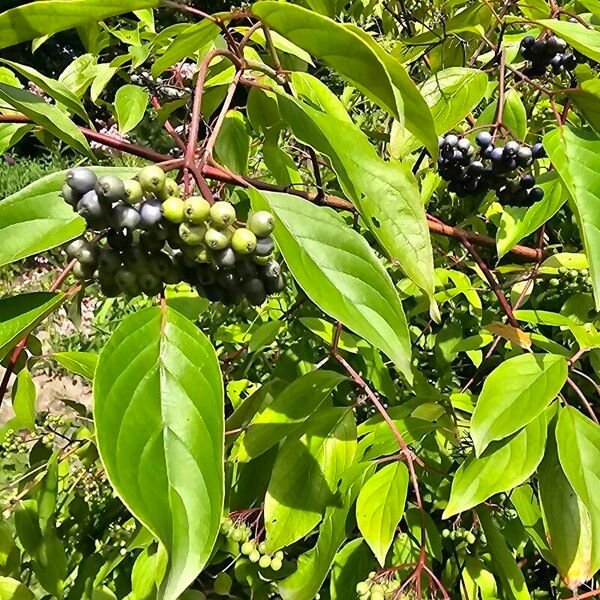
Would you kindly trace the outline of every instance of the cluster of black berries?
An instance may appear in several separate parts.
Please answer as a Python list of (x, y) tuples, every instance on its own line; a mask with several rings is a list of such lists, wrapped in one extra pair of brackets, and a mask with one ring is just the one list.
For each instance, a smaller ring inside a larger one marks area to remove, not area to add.
[(269, 212), (261, 211), (251, 214), (246, 227), (236, 227), (236, 211), (232, 204), (220, 200), (212, 204), (201, 197), (179, 198), (179, 185), (157, 166), (143, 168), (134, 179), (124, 181), (112, 175), (98, 176), (88, 168), (77, 168), (69, 171), (62, 195), (87, 222), (88, 229), (97, 234), (92, 242), (84, 237), (73, 241), (65, 248), (69, 257), (76, 260), (73, 272), (79, 280), (97, 280), (103, 294), (108, 297), (159, 294), (165, 284), (189, 283), (198, 289), (201, 296), (228, 304), (237, 304), (246, 299), (253, 305), (262, 305), (269, 294), (281, 291), (285, 287), (280, 265), (273, 257), (274, 241), (271, 236), (274, 226), (274, 218)]
[(536, 182), (532, 174), (522, 170), (531, 167), (534, 161), (546, 155), (542, 143), (537, 143), (530, 148), (511, 140), (503, 146), (494, 145), (492, 135), (485, 130), (476, 135), (476, 142), (479, 147), (479, 155), (469, 139), (452, 134), (441, 137), (439, 142), (440, 154), (438, 161), (439, 174), (445, 181), (449, 182), (448, 189), (461, 198), (471, 194), (484, 194), (491, 190), (495, 190), (501, 203), (519, 206), (529, 205), (542, 199), (544, 194), (542, 189), (534, 186)]
[(522, 70), (522, 73), (529, 78), (540, 77), (546, 74), (547, 68), (550, 67), (553, 73), (557, 75), (565, 71), (569, 72), (574, 70), (578, 62), (578, 58), (576, 54), (567, 49), (567, 43), (562, 39), (551, 34), (549, 37), (537, 40), (532, 36), (526, 36), (521, 41), (519, 49), (520, 53), (525, 60), (529, 61), (529, 65)]

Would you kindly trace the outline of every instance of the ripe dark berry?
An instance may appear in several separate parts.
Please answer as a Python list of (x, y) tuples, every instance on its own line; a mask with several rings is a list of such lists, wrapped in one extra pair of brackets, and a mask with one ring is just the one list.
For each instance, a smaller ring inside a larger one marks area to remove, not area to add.
[(110, 247), (116, 250), (123, 250), (131, 246), (132, 241), (133, 237), (131, 231), (127, 229), (111, 229), (107, 235), (107, 242)]
[(213, 259), (214, 263), (220, 267), (227, 269), (230, 269), (234, 267), (236, 263), (236, 255), (235, 251), (231, 248), (225, 248), (225, 249), (217, 251), (213, 253)]
[(115, 207), (112, 214), (111, 223), (114, 228), (119, 229), (125, 228), (129, 230), (135, 230), (140, 224), (141, 219), (140, 214), (136, 209), (129, 205), (121, 204)]
[(95, 187), (96, 192), (101, 200), (112, 203), (125, 199), (125, 187), (123, 181), (119, 178), (112, 175), (102, 175), (98, 180)]
[(531, 149), (521, 146), (518, 150), (516, 160), (517, 158), (517, 164), (522, 167), (526, 167), (532, 164), (533, 158), (532, 154)]
[(254, 252), (256, 256), (263, 257), (269, 256), (273, 252), (274, 248), (274, 240), (271, 236), (263, 238), (258, 239)]
[(445, 141), (448, 146), (452, 147), (456, 146), (459, 140), (458, 136), (454, 134), (450, 134), (446, 136)]
[(535, 177), (530, 174), (526, 174), (521, 177), (520, 182), (521, 187), (525, 189), (531, 189), (535, 184)]
[(89, 243), (83, 238), (79, 238), (72, 241), (65, 247), (65, 251), (67, 255), (70, 259), (78, 258), (80, 252), (85, 248), (89, 246)]
[(162, 218), (162, 206), (159, 200), (151, 198), (141, 204), (139, 209), (140, 221), (140, 227), (147, 229), (154, 227), (159, 224)]
[(482, 131), (477, 134), (476, 139), (477, 144), (482, 148), (488, 146), (492, 143), (492, 136), (489, 132), (485, 131)]
[(75, 192), (81, 196), (94, 189), (97, 182), (97, 176), (90, 169), (83, 167), (79, 167), (72, 169), (67, 173), (66, 180), (67, 185)]
[(266, 292), (264, 284), (262, 280), (257, 278), (247, 280), (244, 285), (244, 290), (246, 297), (251, 305), (256, 306), (263, 304), (266, 299)]
[(109, 273), (113, 274), (117, 272), (122, 266), (120, 254), (117, 251), (110, 248), (106, 248), (101, 250), (98, 259), (98, 266), (100, 270), (104, 273)]
[(503, 153), (507, 156), (512, 158), (513, 157), (517, 154), (520, 149), (520, 144), (518, 144), (518, 142), (511, 140), (506, 143), (503, 150)]
[(74, 207), (75, 207), (83, 195), (73, 190), (66, 182), (63, 186), (61, 194), (66, 203)]
[(544, 191), (541, 189), (543, 188), (535, 187), (529, 191), (529, 199), (531, 203), (537, 202), (542, 200), (544, 196)]
[(101, 203), (95, 191), (90, 191), (85, 194), (77, 204), (77, 212), (85, 219), (89, 226), (97, 228), (104, 227), (109, 216), (106, 206)]
[(503, 154), (503, 148), (499, 147), (495, 147), (491, 152), (489, 157), (492, 162), (495, 163), (500, 163), (502, 160), (504, 155)]
[(531, 150), (533, 158), (537, 159), (541, 158), (546, 157), (546, 153), (542, 143), (535, 143), (531, 148)]

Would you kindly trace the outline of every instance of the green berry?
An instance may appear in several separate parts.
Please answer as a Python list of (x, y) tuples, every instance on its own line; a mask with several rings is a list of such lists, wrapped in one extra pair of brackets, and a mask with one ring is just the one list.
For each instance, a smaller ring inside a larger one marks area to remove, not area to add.
[(211, 227), (206, 232), (205, 238), (205, 242), (208, 247), (213, 250), (220, 250), (226, 248), (229, 244), (230, 238), (227, 233)]
[(192, 196), (185, 201), (185, 218), (192, 223), (199, 224), (203, 224), (208, 218), (210, 214), (210, 210), (211, 206), (208, 201), (201, 197), (196, 196)]
[(356, 592), (359, 594), (363, 595), (367, 594), (370, 590), (370, 585), (367, 581), (362, 581), (357, 584), (356, 588)]
[(248, 557), (251, 562), (253, 563), (257, 563), (260, 561), (261, 557), (260, 553), (256, 549), (252, 551)]
[(282, 561), (283, 561), (284, 557), (284, 552), (280, 550), (275, 553), (274, 558), (275, 559)]
[(283, 565), (282, 560), (281, 560), (277, 558), (272, 558), (270, 566), (273, 571), (280, 571)]
[(244, 228), (239, 228), (234, 233), (231, 239), (232, 248), (239, 254), (250, 254), (255, 250), (257, 243), (257, 239), (254, 233), (248, 229)]
[(236, 212), (234, 206), (228, 202), (222, 201), (218, 201), (210, 207), (210, 216), (213, 226), (220, 229), (225, 228), (235, 222), (236, 218)]
[(255, 545), (251, 542), (247, 541), (242, 544), (240, 552), (248, 557), (255, 549)]
[(261, 554), (266, 554), (267, 552), (267, 545), (264, 541), (260, 543), (257, 548)]
[(164, 202), (162, 206), (162, 211), (165, 218), (169, 221), (173, 223), (180, 224), (184, 222), (185, 217), (184, 206), (184, 202), (179, 198), (175, 197), (171, 197)]
[(124, 188), (124, 199), (126, 203), (132, 204), (136, 204), (140, 202), (143, 198), (143, 190), (141, 184), (136, 180), (127, 180), (123, 182)]
[(474, 544), (476, 540), (475, 536), (472, 532), (468, 532), (466, 536), (465, 537), (465, 541), (469, 544)]
[(263, 266), (267, 265), (271, 259), (270, 258), (269, 256), (253, 256), (252, 259), (254, 263), (258, 265)]
[(238, 542), (242, 541), (243, 537), (243, 532), (238, 528), (236, 529), (235, 529), (231, 535), (231, 539), (234, 541)]
[(267, 211), (259, 211), (252, 214), (248, 220), (247, 227), (258, 237), (265, 237), (271, 234), (275, 226), (275, 220), (273, 215)]
[(123, 181), (119, 178), (113, 175), (104, 175), (98, 178), (95, 188), (98, 197), (108, 202), (116, 202), (123, 199), (125, 195), (125, 190)]
[(556, 278), (553, 278), (549, 280), (549, 285), (552, 287), (558, 287), (560, 284), (560, 280)]
[(179, 186), (175, 180), (170, 178), (166, 178), (163, 187), (156, 191), (156, 195), (160, 200), (164, 201), (171, 197), (180, 197), (180, 191)]
[(443, 538), (447, 538), (450, 537), (451, 531), (448, 529), (446, 528), (442, 530), (442, 536)]
[(165, 187), (166, 175), (162, 169), (155, 165), (154, 165), (143, 168), (138, 175), (138, 179), (144, 191), (157, 194)]
[(267, 555), (264, 555), (260, 557), (259, 562), (259, 566), (264, 569), (268, 568), (271, 566), (272, 562), (271, 558)]
[(197, 246), (203, 244), (207, 229), (204, 225), (198, 225), (186, 223), (182, 223), (179, 228), (179, 235), (183, 242), (189, 246)]
[(214, 584), (214, 591), (219, 595), (228, 595), (231, 589), (232, 585), (232, 579), (227, 573), (223, 572), (216, 576)]

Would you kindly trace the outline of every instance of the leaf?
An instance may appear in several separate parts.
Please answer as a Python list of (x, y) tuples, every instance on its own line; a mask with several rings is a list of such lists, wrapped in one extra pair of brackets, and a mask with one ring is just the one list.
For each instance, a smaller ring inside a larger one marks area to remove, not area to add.
[(346, 522), (351, 509), (366, 478), (372, 471), (374, 467), (368, 463), (360, 463), (354, 465), (343, 474), (339, 492), (339, 505), (328, 507), (320, 527), (316, 546), (299, 557), (296, 572), (280, 582), (278, 591), (283, 600), (314, 600), (327, 576), (337, 552), (346, 539)]
[(261, 20), (295, 44), (320, 59), (358, 88), (364, 94), (402, 123), (427, 147), (432, 156), (437, 157), (438, 144), (432, 117), (428, 107), (402, 64), (384, 50), (367, 34), (352, 25), (344, 25), (299, 6), (271, 1), (260, 1), (253, 5), (252, 10)]
[(384, 566), (386, 557), (393, 540), (396, 528), (403, 516), (408, 488), (409, 476), (407, 466), (402, 462), (397, 461), (385, 466), (368, 479), (362, 488), (358, 497), (356, 507), (356, 516), (359, 529), (382, 567)]
[(209, 559), (219, 530), (224, 498), (223, 450), (224, 444), (223, 385), (217, 357), (208, 339), (189, 321), (172, 309), (151, 307), (140, 311), (126, 318), (116, 330), (100, 354), (94, 382), (94, 412), (99, 452), (111, 483), (132, 514), (160, 539), (170, 557), (167, 573), (161, 585), (159, 597), (165, 600), (175, 600), (195, 578)]
[(504, 594), (500, 597), (507, 600), (530, 600), (530, 595), (525, 581), (523, 575), (507, 545), (504, 537), (501, 533), (497, 525), (493, 522), (489, 509), (485, 508), (478, 508), (477, 513), (480, 520), (494, 567), (494, 573), (501, 581)]
[(588, 511), (591, 519), (592, 535), (592, 563), (591, 572), (595, 574), (600, 564), (600, 427), (573, 407), (568, 406), (560, 410), (556, 430), (556, 438), (560, 463), (563, 471), (573, 489)]
[(254, 208), (270, 210), (275, 214), (277, 223), (274, 234), (278, 245), (294, 277), (312, 301), (326, 313), (384, 352), (405, 376), (409, 382), (413, 380), (410, 365), (410, 340), (403, 308), (389, 276), (363, 237), (347, 226), (343, 220), (331, 209), (318, 207), (305, 200), (283, 193), (260, 193), (256, 190), (248, 189)]
[[(273, 46), (278, 50), (296, 57), (314, 67), (314, 63), (310, 55), (300, 47), (294, 44), (281, 35), (272, 30), (271, 35)], [(263, 29), (259, 29), (251, 33), (250, 39), (267, 49), (266, 41)], [(235, 29), (244, 35), (249, 31), (249, 27), (239, 27)], [(295, 73), (292, 73), (292, 79)]]
[(578, 110), (593, 128), (596, 132), (600, 132), (600, 116), (597, 110), (598, 103), (600, 99), (600, 80), (596, 79), (591, 79), (586, 81), (581, 82), (578, 87), (570, 90), (568, 95)]
[(58, 293), (34, 292), (0, 299), (0, 359), (48, 316), (57, 309), (67, 299), (66, 295)]
[(0, 576), (0, 600), (35, 600), (35, 596), (28, 588), (18, 581), (9, 577), (4, 577)]
[(581, 585), (594, 574), (591, 570), (592, 550), (592, 532), (589, 512), (570, 484), (560, 464), (555, 433), (555, 423), (551, 423), (551, 430), (544, 458), (538, 469), (539, 496), (550, 554), (549, 559), (555, 566), (566, 584), (572, 589)]
[(338, 504), (335, 495), (340, 478), (353, 462), (356, 449), (356, 427), (352, 410), (345, 408), (330, 408), (314, 416), (301, 439), (290, 437), (282, 444), (273, 468), (264, 503), (264, 518), (269, 551), (272, 552), (295, 542), (304, 536), (316, 526), (327, 506)]
[(291, 434), (310, 418), (330, 395), (333, 389), (346, 378), (336, 372), (319, 369), (308, 373), (295, 380), (290, 384), (261, 412), (250, 422), (240, 440), (240, 447), (236, 459), (244, 462), (255, 458), (277, 444), (285, 437)]
[(132, 130), (142, 121), (148, 105), (149, 97), (149, 91), (143, 88), (135, 85), (128, 84), (118, 89), (115, 98), (115, 107), (120, 134), (124, 134)]
[(213, 43), (220, 30), (217, 24), (210, 20), (205, 19), (199, 23), (194, 23), (177, 34), (162, 56), (158, 57), (152, 66), (151, 73), (153, 77), (157, 77), (171, 66), (187, 57), (193, 57), (195, 53), (204, 49), (208, 46)]
[[(301, 317), (298, 320), (313, 333), (319, 337), (328, 344), (332, 344), (336, 331), (334, 325), (329, 322), (319, 318), (313, 317)], [(354, 335), (342, 330), (338, 342), (338, 349), (349, 352), (354, 353), (358, 352), (357, 344), (360, 343)]]
[[(516, 139), (525, 139), (528, 129), (528, 123), (527, 112), (520, 95), (518, 91), (514, 90), (509, 90), (505, 97), (503, 121), (511, 130)], [(490, 125), (494, 123), (497, 110), (497, 102), (493, 102), (486, 107), (477, 120), (477, 125)]]
[[(61, 245), (83, 233), (85, 229), (85, 221), (74, 212), (70, 206), (65, 203), (61, 195), (61, 190), (64, 183), (67, 171), (62, 171), (44, 177), (6, 198), (0, 202), (0, 267), (10, 263)], [(130, 168), (92, 167), (97, 174), (112, 174), (125, 178), (135, 175), (138, 170)]]
[(244, 116), (240, 111), (234, 110), (229, 110), (226, 115), (215, 145), (215, 150), (222, 163), (231, 170), (239, 174), (246, 174), (250, 152), (250, 144), (251, 140), (248, 134)]
[[(366, 224), (394, 263), (398, 263), (407, 275), (431, 298), (434, 293), (433, 256), (424, 207), (416, 180), (407, 166), (382, 160), (361, 130), (350, 122), (336, 120), (334, 115), (314, 109), (287, 96), (280, 95), (278, 99), (281, 113), (297, 138), (329, 157), (344, 192), (358, 209)], [(383, 203), (380, 198), (387, 198)]]
[(600, 32), (593, 28), (587, 28), (579, 22), (561, 21), (557, 19), (543, 19), (536, 21), (536, 23), (553, 31), (566, 41), (569, 45), (579, 51), (584, 55), (596, 62), (600, 62)]
[[(510, 499), (526, 532), (533, 543), (545, 560), (551, 561), (550, 556), (550, 548), (547, 541), (541, 509), (536, 497), (535, 492), (530, 485), (524, 484), (512, 490), (510, 495)], [(552, 435), (549, 435), (545, 454), (541, 464), (538, 468), (538, 478), (548, 451), (548, 446), (552, 441)]]
[(492, 441), (500, 440), (514, 433), (538, 417), (561, 390), (567, 379), (567, 363), (564, 357), (551, 354), (538, 354), (526, 353), (505, 361), (487, 376), (471, 421), (471, 434), (478, 457)]
[(35, 426), (35, 403), (37, 396), (36, 388), (28, 369), (22, 369), (17, 376), (16, 385), (13, 389), (13, 396), (12, 401), (15, 417), (11, 421), (11, 427), (16, 430), (21, 429), (33, 430)]
[[(486, 92), (488, 81), (487, 75), (479, 70), (460, 67), (452, 67), (438, 72), (433, 75), (420, 86), (420, 91), (431, 111), (434, 120), (436, 133), (442, 135), (451, 130), (467, 116), (482, 100)], [(418, 141), (414, 135), (408, 133), (395, 121), (391, 136), (392, 155), (397, 158), (406, 156), (419, 147)]]
[(181, 283), (176, 285), (170, 285), (166, 287), (165, 294), (167, 305), (183, 315), (187, 318), (193, 321), (197, 321), (200, 315), (204, 313), (210, 306), (209, 301), (204, 298), (200, 297), (196, 290), (187, 284)]
[(497, 250), (499, 258), (505, 256), (519, 241), (538, 230), (541, 226), (552, 218), (562, 206), (566, 199), (566, 194), (561, 181), (553, 172), (538, 178), (536, 185), (544, 190), (544, 199), (525, 208), (506, 206), (503, 210), (496, 237)]
[(40, 97), (26, 90), (0, 83), (0, 98), (33, 121), (80, 153), (93, 159), (93, 154), (84, 135), (68, 116), (56, 106), (48, 104)]
[(493, 322), (484, 326), (485, 329), (493, 334), (501, 337), (509, 341), (516, 346), (525, 349), (531, 348), (532, 344), (531, 336), (521, 329), (503, 323)]
[(98, 355), (91, 352), (62, 352), (53, 354), (52, 358), (58, 362), (62, 366), (69, 371), (92, 381), (98, 361)]
[(547, 431), (546, 415), (542, 414), (514, 436), (501, 442), (493, 442), (478, 459), (474, 454), (470, 454), (455, 474), (447, 507), (442, 518), (447, 518), (476, 506), (495, 494), (508, 491), (521, 484), (533, 474), (543, 457)]
[(600, 310), (600, 177), (597, 166), (600, 155), (600, 138), (591, 132), (563, 127), (552, 131), (544, 136), (544, 146), (552, 162), (569, 192), (580, 229), (589, 263), (597, 310)]
[(330, 594), (331, 600), (345, 600), (352, 597), (356, 594), (356, 587), (359, 582), (364, 580), (369, 572), (376, 570), (376, 565), (371, 552), (368, 546), (362, 538), (357, 538), (348, 542), (336, 555), (331, 569), (330, 588)]
[(37, 2), (33, 5), (23, 5), (6, 11), (0, 14), (0, 48), (4, 48), (39, 37), (51, 35), (56, 32), (72, 28), (90, 21), (101, 21), (109, 17), (126, 13), (132, 10), (159, 6), (158, 0), (45, 0)]

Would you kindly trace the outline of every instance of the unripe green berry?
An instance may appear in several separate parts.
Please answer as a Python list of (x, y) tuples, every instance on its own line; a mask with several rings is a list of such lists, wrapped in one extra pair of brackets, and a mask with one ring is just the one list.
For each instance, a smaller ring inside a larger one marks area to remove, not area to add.
[(202, 224), (209, 218), (211, 206), (208, 201), (201, 197), (196, 196), (192, 196), (185, 201), (185, 218), (192, 223), (198, 224)]
[(143, 198), (143, 190), (141, 184), (136, 180), (126, 180), (123, 182), (124, 188), (124, 201), (130, 204), (136, 204), (140, 202)]
[(218, 201), (210, 207), (210, 216), (213, 227), (220, 228), (225, 228), (235, 222), (236, 218), (236, 212), (234, 206), (228, 202), (222, 201)]
[(165, 187), (166, 175), (162, 169), (155, 165), (154, 165), (143, 168), (138, 175), (138, 179), (144, 191), (157, 194)]
[(248, 541), (243, 543), (240, 550), (243, 555), (249, 556), (255, 549), (255, 545), (251, 542)]
[(246, 254), (250, 254), (255, 250), (257, 243), (257, 239), (254, 233), (248, 229), (244, 228), (238, 228), (233, 234), (231, 241), (232, 248), (239, 254), (245, 255)]
[(283, 565), (282, 560), (281, 560), (277, 558), (272, 558), (270, 566), (272, 570), (277, 572), (277, 571), (281, 570), (281, 569)]
[(226, 232), (215, 229), (211, 227), (206, 231), (205, 240), (204, 240), (207, 247), (213, 250), (218, 250), (226, 248), (229, 244), (230, 238)]
[(243, 539), (243, 532), (238, 528), (236, 529), (235, 529), (231, 535), (231, 539), (234, 541), (239, 542)]
[(180, 191), (179, 186), (176, 181), (170, 178), (166, 178), (163, 187), (159, 189), (155, 192), (160, 201), (164, 201), (171, 197), (180, 197)]
[(469, 544), (474, 544), (476, 540), (476, 539), (475, 535), (471, 532), (468, 532), (466, 536), (465, 537), (465, 541)]
[(184, 222), (185, 217), (184, 206), (184, 202), (179, 198), (175, 197), (171, 197), (163, 203), (162, 208), (163, 216), (169, 221), (173, 223), (180, 224)]
[(274, 558), (278, 560), (283, 561), (284, 557), (284, 552), (280, 550), (275, 553)]
[(257, 563), (260, 561), (261, 557), (260, 553), (256, 549), (252, 551), (248, 557), (251, 562), (253, 563)]
[(257, 548), (258, 548), (259, 552), (261, 552), (261, 554), (266, 554), (267, 550), (267, 545), (264, 541), (260, 543)]
[(219, 595), (228, 595), (231, 589), (232, 585), (232, 579), (227, 573), (223, 572), (216, 576), (214, 584), (214, 591)]
[(259, 211), (252, 214), (248, 220), (247, 227), (258, 237), (265, 237), (271, 234), (275, 226), (275, 220), (273, 215), (267, 211)]
[(203, 225), (196, 225), (183, 222), (179, 228), (179, 235), (183, 242), (189, 246), (196, 246), (204, 244), (204, 239), (206, 232), (206, 227)]
[(259, 567), (265, 569), (270, 567), (272, 563), (271, 557), (267, 555), (262, 555), (259, 560)]
[(252, 261), (256, 264), (262, 266), (264, 266), (268, 264), (271, 259), (269, 256), (252, 256)]

